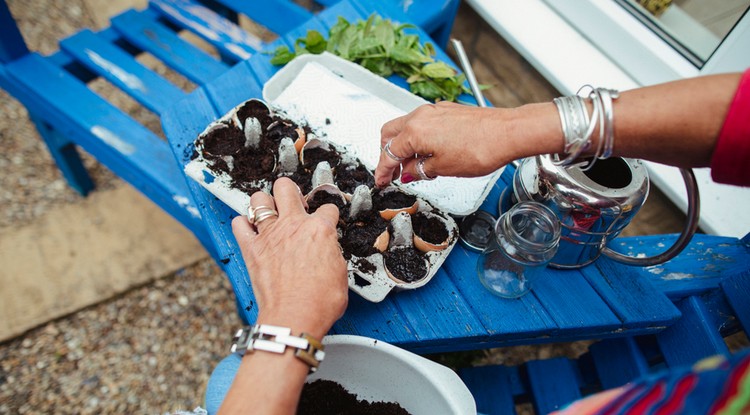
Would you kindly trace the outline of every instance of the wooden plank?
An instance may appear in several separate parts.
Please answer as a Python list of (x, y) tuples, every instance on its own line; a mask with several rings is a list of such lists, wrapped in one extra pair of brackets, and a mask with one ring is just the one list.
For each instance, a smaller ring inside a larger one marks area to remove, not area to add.
[(122, 34), (125, 39), (144, 51), (149, 53), (161, 60), (168, 66), (183, 75), (191, 81), (201, 85), (209, 82), (230, 68), (182, 39), (164, 25), (155, 21), (156, 15), (150, 11), (138, 12), (131, 10), (112, 18), (111, 22), (113, 27)]
[[(697, 233), (683, 252), (673, 259), (663, 264), (644, 268), (634, 267), (635, 271), (651, 280), (655, 287), (674, 300), (716, 289), (726, 276), (741, 272), (750, 268), (750, 253), (745, 245), (737, 238), (716, 236)], [(662, 252), (676, 240), (677, 235), (655, 235), (634, 237), (619, 238), (609, 245), (617, 251), (631, 255), (651, 256)]]
[(743, 273), (732, 277), (721, 283), (721, 287), (736, 316), (746, 333), (750, 333), (750, 269)]
[(682, 314), (682, 318), (657, 336), (657, 341), (667, 364), (671, 367), (692, 364), (703, 358), (719, 354), (729, 356), (728, 349), (718, 329), (714, 324), (714, 320), (699, 297), (692, 296), (680, 301), (677, 305)]
[(208, 242), (200, 216), (185, 185), (185, 179), (177, 165), (167, 144), (145, 128), (89, 90), (86, 86), (63, 70), (48, 63), (39, 55), (34, 53), (16, 61), (7, 67), (9, 77), (14, 81), (19, 91), (16, 95), (32, 113), (44, 114), (44, 121), (49, 123), (64, 136), (72, 138), (101, 162), (144, 194), (195, 233), (202, 242)]
[(649, 367), (648, 362), (635, 341), (632, 337), (618, 339), (609, 339), (598, 342), (589, 347), (590, 354), (594, 361), (596, 372), (601, 383), (603, 389), (615, 388), (623, 385), (639, 377), (648, 373)]
[(0, 63), (8, 63), (29, 53), (28, 49), (12, 15), (9, 10), (5, 0), (0, 3)]
[(62, 49), (73, 56), (89, 68), (120, 88), (146, 107), (157, 114), (161, 114), (171, 105), (185, 96), (183, 92), (168, 81), (139, 63), (130, 55), (124, 52), (115, 46), (102, 40), (90, 30), (86, 29), (60, 42)]
[(237, 12), (244, 14), (253, 20), (269, 29), (275, 33), (282, 35), (291, 30), (301, 25), (311, 18), (312, 14), (303, 8), (288, 0), (264, 0), (262, 8), (254, 3), (241, 0), (215, 0), (219, 3)]
[(679, 312), (668, 298), (661, 293), (645, 278), (640, 278), (634, 267), (630, 267), (619, 264), (605, 257), (600, 257), (595, 263), (582, 269), (583, 274), (600, 295), (609, 305), (612, 310), (623, 322), (623, 328), (658, 327), (665, 327), (671, 324), (679, 318)]
[(191, 31), (211, 44), (224, 56), (228, 56), (237, 61), (245, 60), (263, 48), (263, 42), (240, 27), (207, 7), (198, 2), (190, 0), (152, 0), (148, 3), (150, 8), (164, 15), (167, 19), (180, 27)]
[(551, 359), (531, 361), (525, 364), (529, 380), (535, 412), (539, 414), (546, 414), (559, 409), (565, 405), (581, 397), (580, 389), (580, 378), (572, 361), (567, 358), (555, 358)]
[(516, 413), (510, 379), (513, 371), (517, 371), (517, 368), (499, 365), (495, 366), (487, 366), (462, 369), (459, 371), (459, 375), (471, 392), (476, 402), (477, 408), (477, 412), (490, 415), (503, 415)]

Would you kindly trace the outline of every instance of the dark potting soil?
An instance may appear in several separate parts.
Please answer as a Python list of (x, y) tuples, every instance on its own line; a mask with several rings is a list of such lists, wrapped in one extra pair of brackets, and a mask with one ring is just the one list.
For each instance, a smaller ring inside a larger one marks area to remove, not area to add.
[(373, 245), (378, 237), (388, 228), (388, 222), (381, 217), (377, 212), (371, 211), (364, 214), (357, 218), (353, 221), (348, 218), (348, 208), (342, 209), (342, 215), (345, 219), (340, 243), (342, 247), (344, 258), (349, 259), (353, 256), (365, 257), (378, 252)]
[(410, 415), (407, 411), (397, 403), (389, 402), (369, 402), (365, 400), (358, 400), (356, 395), (350, 393), (339, 384), (335, 382), (326, 380), (317, 380), (304, 386), (297, 409), (297, 415)]
[(433, 244), (440, 244), (447, 240), (449, 235), (447, 230), (443, 221), (435, 217), (425, 215), (424, 213), (418, 213), (412, 216), (412, 225), (414, 232), (424, 240)]
[(303, 166), (308, 170), (313, 171), (318, 164), (323, 161), (328, 162), (331, 167), (334, 168), (340, 163), (341, 157), (335, 149), (327, 150), (323, 148), (317, 147), (304, 150), (304, 161)]
[[(363, 288), (371, 285), (371, 283), (360, 276), (356, 274), (354, 274), (354, 282), (356, 286), (361, 287)], [(367, 262), (365, 261), (359, 261), (362, 262)]]
[(344, 168), (339, 167), (336, 171), (336, 175), (335, 179), (336, 183), (343, 192), (352, 194), (357, 187), (364, 184), (369, 188), (375, 187), (375, 183), (374, 176), (368, 171), (364, 165), (359, 164), (355, 166), (348, 165)]
[(262, 102), (251, 100), (242, 105), (236, 112), (237, 117), (241, 123), (243, 130), (246, 119), (252, 117), (258, 119), (261, 125), (263, 132), (267, 131), (268, 126), (272, 123), (273, 118), (268, 109)]
[(402, 281), (409, 283), (419, 280), (426, 276), (427, 272), (427, 267), (424, 259), (418, 251), (412, 248), (397, 248), (388, 251), (384, 254), (386, 267), (392, 275)]
[(417, 200), (416, 196), (411, 195), (398, 191), (391, 191), (385, 192), (375, 191), (373, 195), (373, 203), (375, 210), (394, 209), (406, 208), (412, 206)]
[(303, 194), (308, 194), (312, 189), (312, 184), (311, 182), (312, 174), (304, 169), (302, 166), (299, 166), (296, 172), (288, 177), (297, 184)]
[[(376, 266), (370, 262), (362, 258), (358, 258), (353, 261), (353, 263), (361, 272), (365, 273), (374, 274), (377, 270)], [(355, 274), (355, 282), (357, 285), (362, 287), (370, 285), (369, 282), (361, 278), (364, 285), (357, 282), (357, 277)]]
[(214, 129), (202, 137), (202, 144), (204, 157), (214, 159), (222, 156), (233, 155), (237, 153), (243, 148), (245, 140), (243, 132), (231, 126), (219, 128)]
[(343, 207), (345, 203), (339, 195), (332, 194), (325, 191), (317, 191), (314, 195), (308, 202), (308, 212), (311, 213), (315, 212), (319, 207), (325, 204), (331, 203), (337, 206), (340, 211)]
[(296, 130), (298, 126), (288, 121), (285, 121), (275, 116), (273, 122), (269, 126), (266, 132), (266, 137), (275, 142), (280, 142), (283, 138), (288, 137), (295, 141), (300, 136)]

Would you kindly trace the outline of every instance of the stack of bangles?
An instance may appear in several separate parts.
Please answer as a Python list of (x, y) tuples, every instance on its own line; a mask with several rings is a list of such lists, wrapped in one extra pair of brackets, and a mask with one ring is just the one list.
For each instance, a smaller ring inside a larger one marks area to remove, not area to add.
[[(593, 152), (593, 158), (581, 169), (585, 171), (592, 168), (596, 160), (609, 158), (613, 152), (614, 137), (613, 118), (613, 101), (619, 97), (618, 91), (604, 88), (594, 88), (590, 85), (586, 85), (579, 90), (577, 95), (555, 98), (553, 101), (557, 108), (560, 117), (564, 139), (564, 149), (565, 157), (555, 162), (556, 165), (568, 166), (580, 158), (585, 152), (589, 152), (593, 148), (592, 139), (596, 128), (598, 125), (598, 138), (596, 148)], [(586, 104), (586, 100), (590, 100), (593, 108), (591, 115), (589, 115)], [(581, 96), (582, 91), (590, 90), (587, 96)]]

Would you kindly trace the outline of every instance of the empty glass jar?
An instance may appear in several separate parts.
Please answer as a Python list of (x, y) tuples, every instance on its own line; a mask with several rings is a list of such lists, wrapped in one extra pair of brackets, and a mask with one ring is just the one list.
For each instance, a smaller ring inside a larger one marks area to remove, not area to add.
[(545, 267), (555, 254), (558, 248), (561, 230), (559, 220), (549, 208), (537, 202), (526, 201), (518, 203), (501, 215), (495, 224), (493, 237), (490, 244), (480, 256), (477, 266), (479, 278), (483, 285), (493, 293), (504, 298), (517, 298), (525, 294), (530, 290), (532, 282)]

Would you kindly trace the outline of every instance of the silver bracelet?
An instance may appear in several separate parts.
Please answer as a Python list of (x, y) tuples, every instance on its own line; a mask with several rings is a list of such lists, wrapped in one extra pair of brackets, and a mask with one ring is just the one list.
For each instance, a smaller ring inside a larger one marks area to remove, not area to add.
[(303, 333), (299, 336), (292, 336), (290, 328), (264, 324), (256, 325), (240, 328), (233, 338), (231, 352), (243, 355), (247, 352), (253, 352), (257, 350), (283, 354), (288, 346), (296, 349), (295, 356), (309, 365), (311, 374), (316, 371), (325, 356), (324, 347), (321, 342), (307, 333)]
[[(567, 166), (578, 160), (584, 152), (591, 150), (593, 135), (598, 126), (598, 141), (591, 160), (581, 169), (585, 171), (592, 168), (596, 160), (611, 157), (614, 143), (613, 112), (613, 100), (619, 98), (619, 93), (615, 90), (600, 88), (595, 88), (589, 85), (585, 85), (573, 96), (555, 98), (553, 101), (558, 109), (564, 138), (564, 151), (565, 157), (561, 159), (559, 155), (554, 163), (558, 165)], [(590, 117), (585, 104), (587, 99), (591, 100), (593, 109)], [(585, 97), (580, 95), (589, 88)]]

